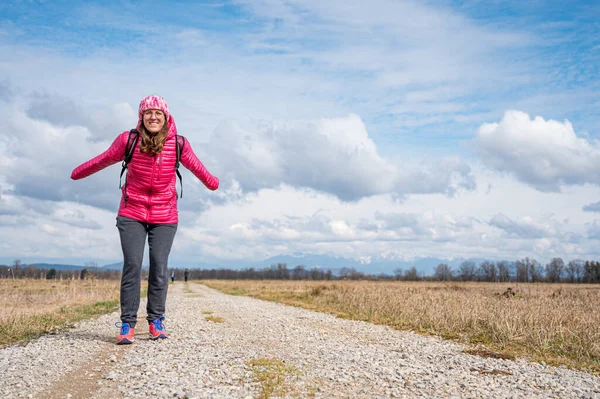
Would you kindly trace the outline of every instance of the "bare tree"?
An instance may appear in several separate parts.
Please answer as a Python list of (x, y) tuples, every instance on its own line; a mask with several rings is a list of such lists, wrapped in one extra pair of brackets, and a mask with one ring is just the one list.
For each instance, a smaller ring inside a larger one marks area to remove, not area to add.
[(394, 273), (396, 280), (400, 280), (402, 278), (403, 274), (403, 269), (401, 268), (396, 268), (394, 271)]
[(497, 263), (498, 275), (498, 281), (503, 282), (509, 282), (511, 279), (511, 265), (507, 262), (502, 261)]
[(480, 264), (479, 269), (479, 274), (481, 279), (485, 281), (492, 282), (498, 281), (497, 280), (498, 275), (496, 267), (494, 263), (490, 261), (484, 261)]
[(570, 283), (580, 282), (583, 273), (583, 269), (584, 261), (582, 260), (573, 260), (568, 263), (566, 270), (567, 278)]
[(277, 266), (277, 275), (278, 279), (285, 279), (285, 280), (289, 279), (289, 276), (290, 274), (286, 263), (278, 263)]
[(350, 270), (349, 278), (352, 280), (360, 280), (365, 278), (365, 277), (364, 273), (361, 272), (352, 267)]
[(550, 263), (546, 265), (546, 276), (548, 281), (552, 283), (560, 282), (565, 267), (564, 262), (561, 258), (553, 258)]
[(540, 263), (535, 260), (531, 259), (530, 261), (529, 259), (528, 269), (530, 280), (533, 283), (541, 281), (543, 278), (543, 269)]
[(600, 283), (600, 263), (595, 261), (585, 261), (583, 268), (583, 278), (584, 282), (589, 283)]
[(321, 270), (317, 267), (314, 267), (311, 271), (310, 273), (312, 281), (313, 280), (322, 280), (322, 274)]
[(434, 268), (434, 276), (437, 280), (444, 281), (448, 281), (452, 279), (453, 277), (453, 272), (449, 265), (444, 263), (441, 263)]
[(419, 280), (419, 278), (417, 270), (415, 266), (413, 266), (407, 270), (406, 271), (404, 275), (404, 279), (407, 281), (415, 281)]
[(543, 270), (539, 262), (535, 260), (528, 257), (521, 259), (516, 262), (517, 282), (538, 282), (542, 280), (543, 274)]
[(462, 262), (459, 268), (459, 274), (462, 280), (465, 281), (472, 281), (475, 279), (476, 273), (476, 266), (475, 262), (468, 260)]
[(17, 274), (17, 278), (21, 278), (20, 274), (20, 268), (22, 263), (20, 259), (17, 259), (13, 261), (13, 264), (11, 268), (8, 269), (10, 270), (13, 280), (15, 277), (15, 273)]
[(37, 268), (33, 265), (28, 265), (20, 268), (20, 273), (21, 277), (28, 278), (35, 278), (37, 274)]
[(339, 275), (341, 279), (347, 279), (351, 273), (351, 272), (350, 268), (346, 267), (342, 267), (339, 272)]
[(516, 281), (519, 282), (528, 282), (529, 280), (529, 275), (528, 271), (529, 267), (529, 260), (530, 259), (526, 258), (525, 259), (519, 260), (515, 263), (516, 273)]
[(293, 269), (292, 273), (294, 281), (295, 280), (299, 280), (303, 279), (306, 272), (306, 270), (304, 266), (302, 265), (298, 265)]

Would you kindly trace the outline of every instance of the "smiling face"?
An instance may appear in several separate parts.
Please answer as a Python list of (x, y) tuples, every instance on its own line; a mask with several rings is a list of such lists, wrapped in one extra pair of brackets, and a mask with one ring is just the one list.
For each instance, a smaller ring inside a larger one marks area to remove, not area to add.
[(161, 130), (165, 123), (165, 115), (162, 111), (155, 109), (149, 109), (143, 112), (143, 121), (145, 128), (148, 133), (155, 134)]

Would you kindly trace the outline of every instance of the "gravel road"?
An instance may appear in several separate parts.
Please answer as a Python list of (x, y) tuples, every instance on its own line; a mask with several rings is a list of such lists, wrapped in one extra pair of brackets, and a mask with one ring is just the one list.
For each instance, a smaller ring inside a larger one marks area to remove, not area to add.
[(167, 302), (166, 327), (172, 338), (158, 342), (150, 341), (144, 319), (139, 325), (135, 343), (126, 347), (113, 344), (119, 330), (112, 325), (119, 319), (117, 313), (78, 323), (77, 327), (66, 332), (42, 337), (23, 346), (0, 348), (0, 397), (61, 398), (95, 397), (100, 398), (248, 398), (273, 397), (362, 398), (600, 398), (600, 378), (583, 373), (519, 360), (515, 361), (484, 358), (463, 353), (464, 346), (455, 343), (362, 322), (339, 319), (329, 315), (244, 297), (228, 296), (198, 284), (179, 282), (171, 285)]

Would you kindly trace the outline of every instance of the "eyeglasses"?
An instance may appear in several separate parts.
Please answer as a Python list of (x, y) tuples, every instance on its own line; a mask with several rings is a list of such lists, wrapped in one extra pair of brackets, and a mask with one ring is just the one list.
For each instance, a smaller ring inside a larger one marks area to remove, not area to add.
[(158, 110), (147, 110), (149, 111), (145, 111), (143, 114), (145, 118), (160, 118), (164, 117), (164, 113), (162, 111)]

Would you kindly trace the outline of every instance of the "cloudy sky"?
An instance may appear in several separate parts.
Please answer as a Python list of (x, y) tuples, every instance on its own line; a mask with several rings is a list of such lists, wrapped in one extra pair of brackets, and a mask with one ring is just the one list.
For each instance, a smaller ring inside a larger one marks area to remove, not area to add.
[(323, 254), (360, 260), (366, 264), (378, 258), (411, 260), (419, 257), (513, 259), (529, 256), (546, 263), (551, 257), (597, 259), (600, 254), (600, 33), (600, 3), (588, 1), (487, 1), (471, 0), (391, 1), (253, 0), (154, 2), (131, 0), (125, 1), (5, 0), (0, 5), (0, 115), (6, 125), (0, 131), (0, 262), (67, 261), (71, 263), (119, 261), (121, 255), (115, 221), (120, 196), (117, 164), (81, 181), (69, 180), (72, 168), (107, 149), (116, 135), (135, 126), (140, 98), (157, 93), (167, 100), (181, 134), (186, 136), (207, 168), (221, 180), (220, 190), (210, 193), (190, 172), (184, 171), (185, 196), (180, 201), (180, 225), (171, 260), (176, 264), (223, 260), (256, 261), (280, 254)]

